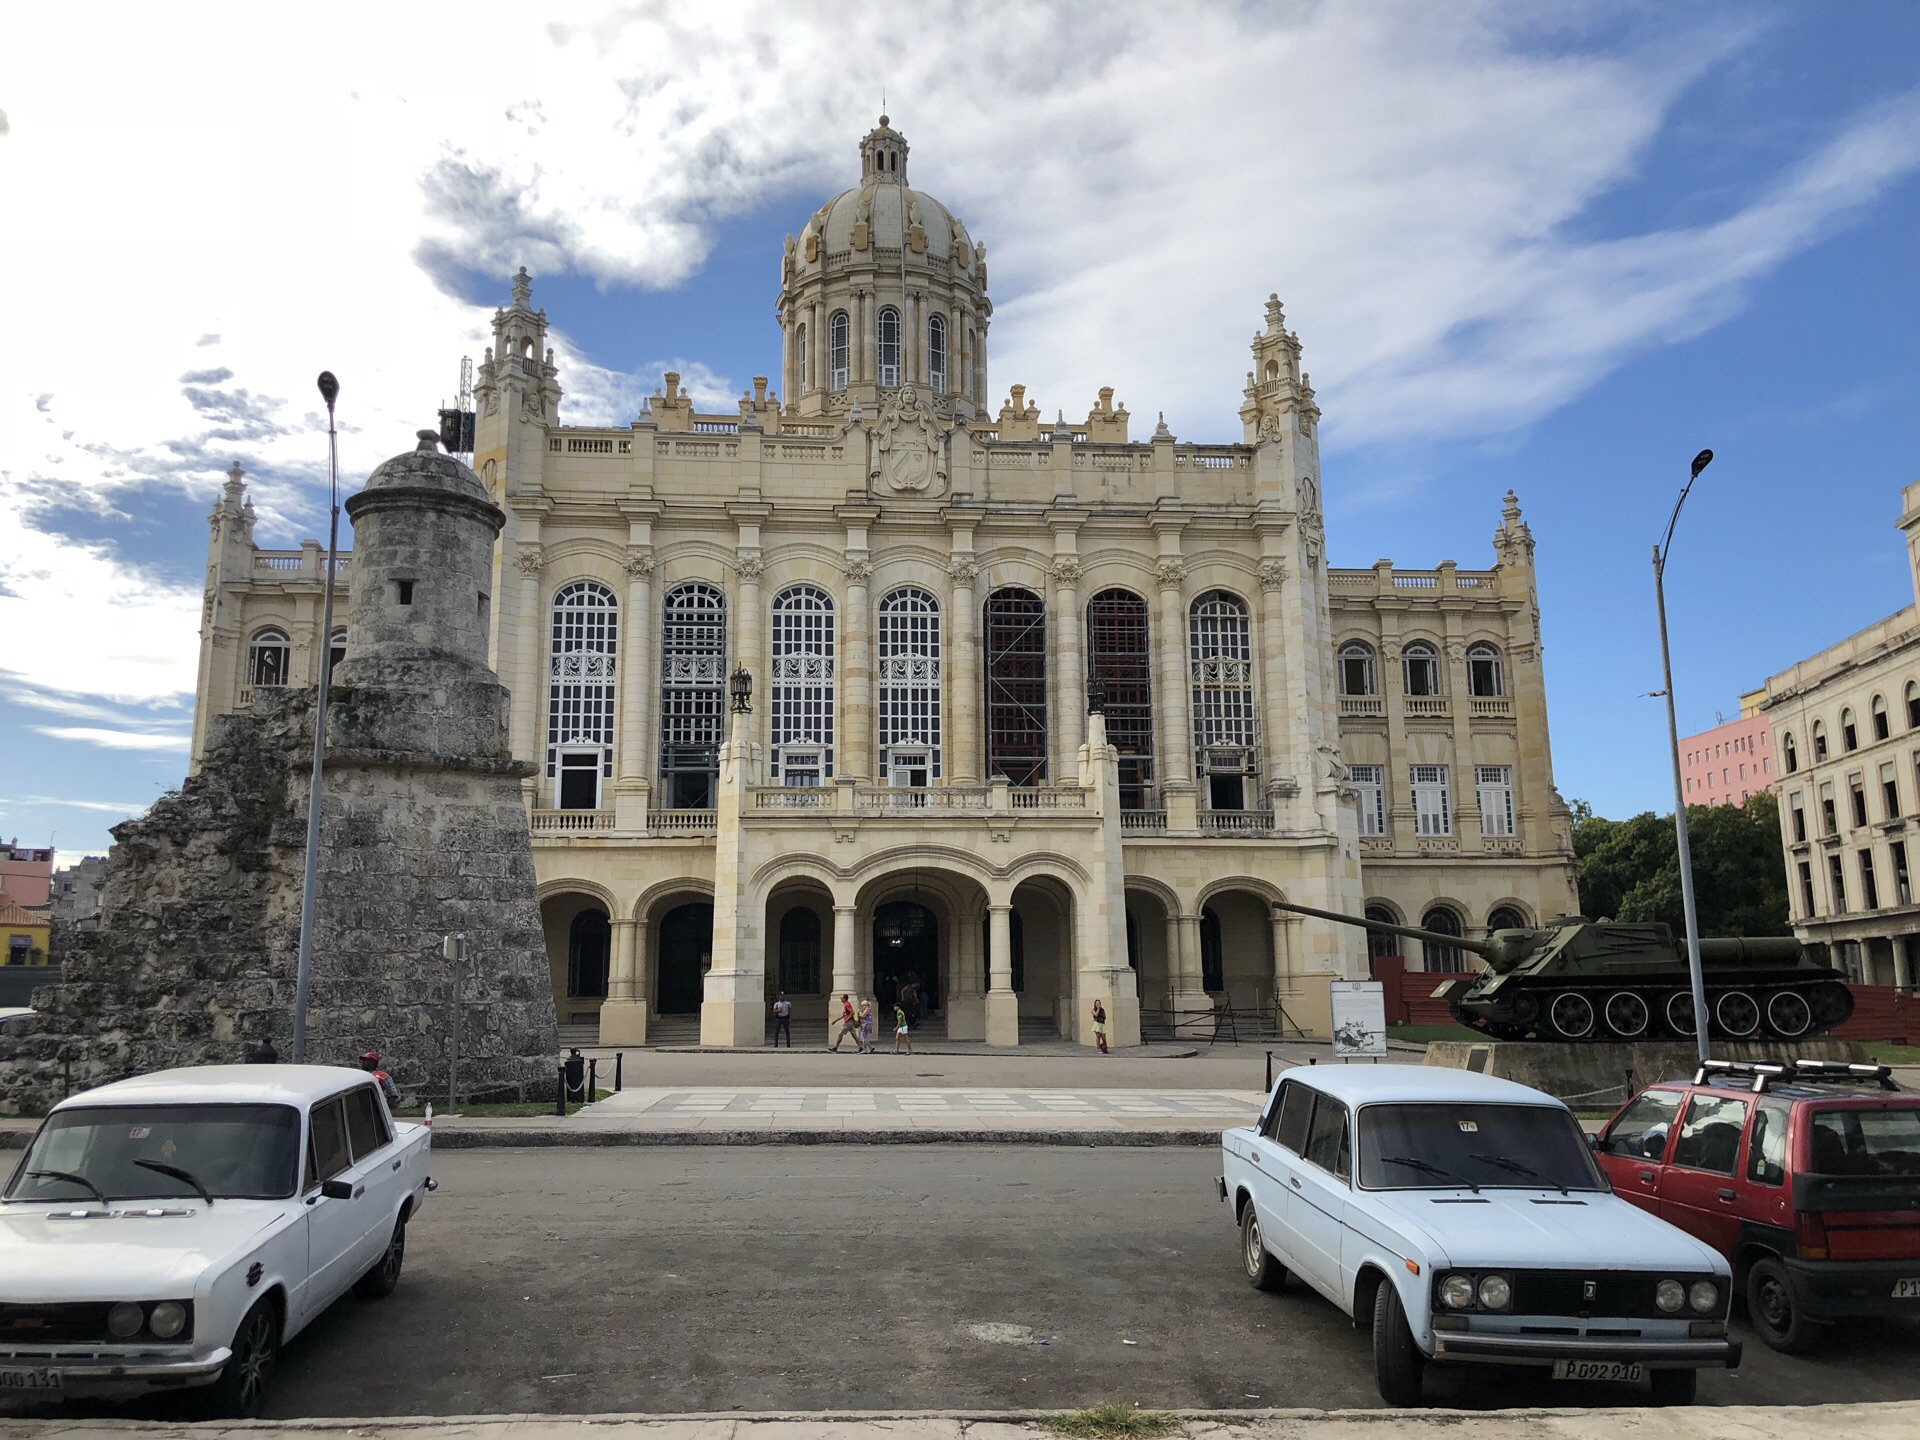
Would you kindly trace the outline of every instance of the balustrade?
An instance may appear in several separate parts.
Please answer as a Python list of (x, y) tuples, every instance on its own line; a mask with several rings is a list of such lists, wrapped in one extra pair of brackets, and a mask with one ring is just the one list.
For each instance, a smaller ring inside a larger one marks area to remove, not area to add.
[(1408, 696), (1404, 698), (1405, 713), (1411, 717), (1444, 718), (1449, 715), (1449, 705), (1448, 698), (1443, 696), (1434, 697)]
[(835, 792), (819, 786), (762, 788), (755, 791), (755, 808), (763, 810), (821, 810), (834, 808)]
[(530, 818), (530, 829), (533, 835), (575, 835), (611, 832), (614, 828), (614, 812), (610, 810), (535, 810)]
[(1244, 835), (1264, 833), (1273, 829), (1273, 813), (1265, 810), (1244, 811), (1202, 811), (1199, 817), (1203, 833)]
[(1165, 810), (1144, 810), (1123, 810), (1121, 816), (1121, 828), (1123, 833), (1141, 834), (1164, 833), (1167, 828), (1167, 814)]
[(1505, 718), (1512, 716), (1512, 703), (1509, 697), (1475, 697), (1470, 700), (1471, 715), (1476, 718)]
[(1076, 786), (1054, 786), (1050, 787), (1017, 787), (1010, 790), (1010, 802), (1013, 809), (1086, 809), (1086, 791)]
[(1342, 717), (1378, 717), (1384, 714), (1384, 702), (1381, 696), (1341, 696), (1339, 700), (1339, 709)]

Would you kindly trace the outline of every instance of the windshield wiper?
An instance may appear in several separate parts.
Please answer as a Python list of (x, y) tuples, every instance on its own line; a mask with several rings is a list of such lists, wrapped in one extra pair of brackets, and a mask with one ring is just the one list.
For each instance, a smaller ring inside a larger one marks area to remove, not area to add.
[(214, 1202), (210, 1193), (200, 1180), (187, 1170), (161, 1162), (145, 1159), (135, 1159), (132, 1163), (143, 1168), (177, 1179), (192, 1186), (210, 1207)]
[(83, 1187), (105, 1207), (110, 1204), (103, 1192), (84, 1176), (71, 1172), (47, 1169), (28, 1171), (28, 1178), (58, 1180)]
[(1558, 1189), (1563, 1196), (1570, 1194), (1568, 1186), (1562, 1181), (1543, 1176), (1536, 1170), (1518, 1161), (1505, 1157), (1478, 1152), (1472, 1152), (1468, 1157), (1526, 1177), (1544, 1180), (1546, 1184)]
[(1404, 1165), (1465, 1186), (1475, 1193), (1479, 1193), (1480, 1186), (1468, 1178), (1457, 1175), (1423, 1159), (1405, 1156), (1381, 1156), (1379, 1162)]

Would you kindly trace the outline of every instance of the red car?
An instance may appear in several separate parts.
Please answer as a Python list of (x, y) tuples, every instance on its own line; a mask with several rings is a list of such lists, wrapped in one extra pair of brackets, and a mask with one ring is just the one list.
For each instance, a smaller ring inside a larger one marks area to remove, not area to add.
[(1920, 1096), (1899, 1093), (1886, 1066), (1803, 1061), (1771, 1063), (1708, 1062), (1689, 1082), (1662, 1083), (1643, 1090), (1609, 1121), (1594, 1145), (1616, 1193), (1716, 1247), (1728, 1259), (1754, 1328), (1771, 1348), (1796, 1353), (1815, 1347), (1829, 1321), (1849, 1317), (1896, 1315), (1920, 1317)]

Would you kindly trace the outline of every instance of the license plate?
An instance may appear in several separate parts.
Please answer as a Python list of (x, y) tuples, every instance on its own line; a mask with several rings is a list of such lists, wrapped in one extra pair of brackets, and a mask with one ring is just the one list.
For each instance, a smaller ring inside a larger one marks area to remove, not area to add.
[(1638, 1382), (1644, 1378), (1644, 1366), (1638, 1362), (1583, 1360), (1557, 1360), (1553, 1366), (1553, 1378), (1559, 1380), (1615, 1382)]
[(37, 1392), (42, 1393), (63, 1391), (63, 1377), (60, 1371), (44, 1368), (0, 1368), (0, 1392), (19, 1393)]
[(1920, 1277), (1897, 1279), (1894, 1283), (1892, 1295), (1897, 1299), (1920, 1299)]

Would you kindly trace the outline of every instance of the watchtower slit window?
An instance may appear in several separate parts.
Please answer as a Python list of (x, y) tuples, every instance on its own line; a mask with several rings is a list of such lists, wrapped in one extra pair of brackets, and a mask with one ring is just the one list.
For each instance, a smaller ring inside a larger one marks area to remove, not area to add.
[(809, 327), (803, 322), (797, 326), (794, 333), (795, 375), (797, 389), (802, 394), (807, 393), (811, 387), (809, 344)]
[(931, 593), (915, 586), (892, 591), (879, 602), (877, 655), (879, 775), (892, 778), (898, 759), (903, 780), (922, 774), (934, 779), (941, 775), (941, 644), (939, 603)]
[(661, 640), (661, 780), (669, 809), (707, 809), (713, 807), (718, 768), (718, 750), (723, 737), (726, 669), (726, 599), (719, 589), (701, 581), (679, 586), (665, 596)]
[(582, 580), (564, 586), (554, 597), (551, 614), (546, 773), (550, 780), (558, 775), (563, 747), (576, 759), (570, 769), (579, 768), (583, 749), (593, 751), (589, 768), (604, 777), (611, 776), (614, 720), (618, 619), (616, 597), (605, 585)]
[(1016, 786), (1034, 786), (1046, 781), (1048, 736), (1045, 611), (1041, 596), (1021, 588), (1005, 588), (991, 593), (985, 606), (988, 775), (1005, 775)]
[(1153, 729), (1147, 601), (1126, 590), (1111, 589), (1095, 594), (1087, 609), (1089, 694), (1097, 685), (1104, 694), (1104, 713), (1108, 740), (1119, 753), (1120, 802), (1123, 809), (1148, 809), (1154, 786)]
[[(834, 775), (835, 674), (834, 669), (834, 610), (832, 598), (819, 587), (800, 584), (778, 594), (772, 606), (772, 652), (770, 656), (772, 777), (776, 784), (818, 784)], [(789, 755), (798, 763), (788, 766)]]

